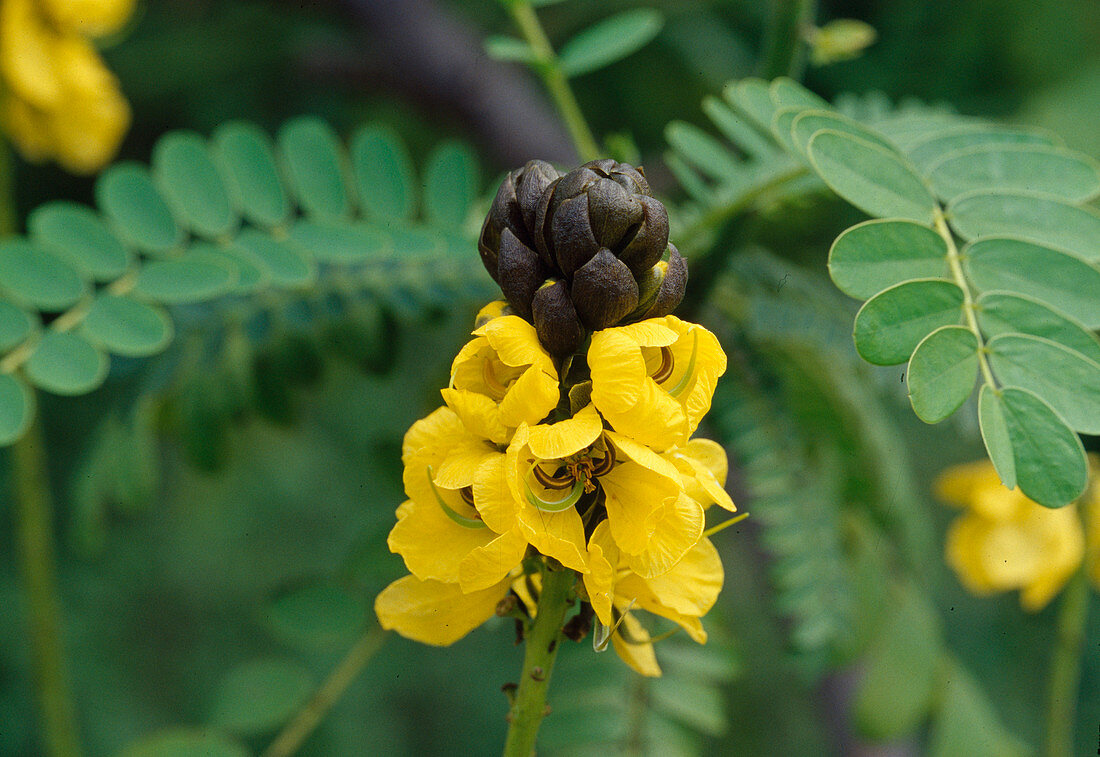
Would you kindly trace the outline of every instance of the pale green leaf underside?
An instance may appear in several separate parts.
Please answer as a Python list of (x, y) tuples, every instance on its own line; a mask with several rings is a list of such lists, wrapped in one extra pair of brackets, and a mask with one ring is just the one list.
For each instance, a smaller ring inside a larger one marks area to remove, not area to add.
[(1066, 149), (1037, 145), (1013, 145), (983, 144), (965, 148), (945, 155), (928, 168), (929, 178), (938, 195), (947, 200), (971, 191), (983, 191), (992, 186), (1002, 190), (1034, 192), (1074, 203), (1084, 202), (1100, 193), (1100, 171), (1095, 162), (1086, 156)]
[(977, 302), (977, 318), (983, 333), (990, 338), (1005, 334), (1018, 333), (1045, 338), (1063, 345), (1100, 364), (1100, 339), (1078, 322), (1034, 298), (994, 291), (982, 295)]
[(981, 191), (956, 197), (948, 207), (947, 214), (953, 227), (963, 238), (970, 239), (986, 236), (1015, 236), (1069, 252), (1087, 261), (1096, 262), (1100, 260), (1100, 211), (1035, 194), (1016, 193), (1007, 191)]

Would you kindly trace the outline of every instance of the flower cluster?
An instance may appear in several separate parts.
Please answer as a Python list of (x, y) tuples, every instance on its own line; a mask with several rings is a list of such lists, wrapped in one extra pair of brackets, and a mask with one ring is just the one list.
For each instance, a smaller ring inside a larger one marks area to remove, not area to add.
[[(1088, 493), (1076, 504), (1057, 509), (1046, 508), (1031, 500), (1018, 490), (1009, 490), (1003, 485), (989, 460), (952, 467), (940, 477), (936, 485), (937, 495), (943, 500), (966, 508), (964, 514), (953, 522), (947, 534), (946, 558), (964, 586), (972, 593), (982, 595), (1019, 589), (1021, 605), (1028, 611), (1039, 611), (1057, 595), (1084, 560), (1093, 583), (1100, 588), (1100, 481), (1095, 476)], [(1091, 469), (1100, 468), (1100, 458), (1091, 455)], [(1082, 527), (1082, 513), (1089, 527)]]
[(130, 122), (130, 111), (113, 74), (106, 68), (90, 39), (117, 31), (133, 12), (134, 0), (3, 0), (0, 4), (0, 71), (4, 93), (2, 108), (4, 130), (23, 155), (33, 161), (55, 160), (72, 173), (91, 173), (106, 163), (114, 154)]
[[(389, 548), (402, 556), (410, 574), (387, 587), (377, 598), (375, 610), (383, 626), (425, 643), (447, 646), (495, 614), (533, 617), (538, 609), (539, 563), (544, 569), (573, 571), (578, 577), (572, 591), (583, 604), (572, 625), (592, 623), (597, 649), (610, 642), (626, 662), (645, 675), (660, 675), (649, 634), (633, 613), (641, 609), (670, 620), (701, 644), (706, 638), (700, 619), (714, 603), (723, 583), (722, 562), (704, 531), (704, 510), (713, 503), (732, 512), (735, 508), (724, 488), (727, 466), (724, 450), (712, 441), (693, 437), (727, 361), (716, 338), (706, 329), (668, 314), (631, 321), (626, 312), (596, 328), (567, 323), (570, 334), (579, 329), (578, 352), (555, 352), (546, 347), (563, 343), (551, 322), (538, 320), (538, 299), (498, 301), (481, 311), (472, 340), (457, 353), (441, 407), (409, 428), (403, 445), (404, 483), (408, 500), (397, 509), (398, 520), (389, 537)], [(533, 162), (509, 177), (502, 192), (525, 197), (534, 181), (546, 196), (554, 187), (547, 165)], [(482, 257), (501, 263), (526, 243), (505, 226), (491, 245), (482, 234)], [(642, 220), (633, 230), (634, 240), (645, 234), (647, 219), (665, 214), (643, 202)], [(612, 175), (642, 175), (630, 167), (605, 162), (600, 170)], [(563, 269), (540, 260), (538, 271), (567, 280)], [(572, 267), (574, 294), (586, 263)], [(650, 251), (644, 258), (650, 268), (657, 266)]]

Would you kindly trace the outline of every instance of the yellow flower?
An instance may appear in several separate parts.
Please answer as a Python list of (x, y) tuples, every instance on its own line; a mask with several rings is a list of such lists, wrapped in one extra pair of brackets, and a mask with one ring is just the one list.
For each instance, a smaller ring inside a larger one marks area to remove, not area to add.
[(397, 580), (381, 592), (375, 600), (375, 612), (383, 629), (398, 631), (400, 635), (418, 642), (439, 646), (447, 646), (460, 639), (494, 615), (498, 603), (507, 595), (512, 579), (507, 578), (494, 585), (475, 592), (464, 593), (457, 584), (421, 580), (411, 575)]
[(551, 359), (539, 343), (533, 326), (517, 316), (500, 316), (489, 320), (474, 332), (476, 338), (463, 347), (453, 362), (450, 386), (442, 391), (443, 398), (470, 430), (497, 443), (507, 443), (520, 423), (536, 424), (547, 416), (557, 404), (559, 399), (558, 378)]
[(0, 75), (4, 83), (3, 125), (14, 143), (29, 160), (55, 159), (68, 170), (87, 174), (99, 168), (113, 156), (130, 122), (130, 108), (120, 93), (116, 78), (108, 71), (91, 43), (80, 32), (116, 29), (129, 13), (133, 3), (56, 0), (4, 0), (0, 5)]
[(728, 471), (728, 462), (724, 448), (716, 442), (702, 438), (692, 438), (684, 446), (672, 448), (661, 455), (672, 463), (680, 473), (686, 494), (704, 506), (715, 504), (731, 512), (736, 511), (736, 507), (724, 487)]
[(641, 674), (651, 676), (660, 675), (648, 633), (630, 613), (634, 610), (643, 610), (668, 619), (679, 625), (698, 643), (706, 643), (707, 636), (699, 619), (713, 607), (722, 586), (724, 574), (720, 558), (710, 539), (700, 538), (673, 568), (661, 575), (648, 578), (637, 575), (611, 535), (609, 521), (596, 526), (588, 545), (591, 571), (583, 576), (584, 590), (603, 629), (614, 629), (611, 640), (622, 659)]
[(709, 408), (717, 380), (726, 370), (726, 358), (716, 338), (702, 326), (683, 321), (672, 315), (596, 332), (592, 337), (587, 357), (592, 379), (592, 400), (602, 415), (617, 432), (660, 451), (686, 443)]
[(491, 460), (504, 456), (482, 439), (469, 432), (450, 409), (441, 408), (414, 424), (406, 434), (403, 449), (405, 491), (409, 498), (397, 510), (398, 521), (389, 535), (388, 543), (391, 551), (400, 554), (410, 572), (419, 580), (456, 584), (461, 591), (481, 590), (498, 582), (521, 562), (528, 543), (517, 528), (495, 531), (483, 519), (476, 506), (480, 471), (492, 469)]
[(1085, 539), (1076, 507), (1072, 505), (1058, 509), (1045, 508), (1029, 499), (1018, 490), (1010, 490), (1003, 486), (989, 460), (953, 467), (939, 478), (936, 488), (938, 496), (944, 500), (967, 508), (964, 514), (953, 522), (948, 531), (946, 545), (946, 559), (966, 588), (979, 595), (1019, 589), (1021, 605), (1028, 611), (1039, 611), (1059, 592), (1080, 564), (1085, 552)]
[(480, 309), (475, 318), (475, 329), (482, 327), (491, 320), (500, 317), (513, 314), (509, 303), (505, 300), (497, 300), (491, 302)]

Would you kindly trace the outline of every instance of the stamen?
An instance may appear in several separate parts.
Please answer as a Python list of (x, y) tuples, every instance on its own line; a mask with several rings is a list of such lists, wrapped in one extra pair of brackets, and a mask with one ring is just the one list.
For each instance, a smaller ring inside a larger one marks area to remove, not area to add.
[(475, 529), (487, 528), (487, 525), (478, 517), (471, 518), (461, 515), (451, 508), (443, 499), (435, 485), (433, 479), (434, 474), (431, 466), (427, 466), (427, 476), (429, 485), (436, 498), (438, 504), (443, 511), (445, 515), (457, 524), (466, 528)]
[(591, 481), (594, 467), (591, 459), (586, 455), (575, 461), (567, 463), (566, 467), (568, 472), (577, 480), (583, 482), (584, 492), (589, 493), (596, 490), (595, 484)]
[(674, 369), (674, 358), (670, 349), (666, 346), (660, 347), (661, 361), (659, 366), (652, 376), (657, 383), (663, 383), (671, 376)]
[[(621, 612), (612, 606), (612, 613), (615, 621), (610, 627), (603, 624), (598, 617), (595, 619), (593, 637), (593, 647), (596, 652), (601, 652), (605, 651), (610, 640), (613, 635), (624, 621), (627, 614), (634, 606), (636, 599), (632, 599), (625, 609)], [(620, 633), (623, 639), (629, 643), (644, 643), (642, 642), (631, 642), (625, 634)]]
[(674, 397), (678, 397), (687, 387), (693, 376), (697, 356), (698, 340), (698, 331), (692, 330), (693, 340), (693, 344), (688, 365), (684, 374), (676, 386), (668, 390), (669, 394)]
[(460, 495), (464, 502), (465, 502), (471, 506), (474, 506), (474, 499), (472, 490), (472, 486), (467, 486), (460, 489)]
[(508, 388), (499, 381), (494, 371), (491, 359), (486, 358), (483, 363), (483, 378), (490, 391), (495, 395), (494, 399), (500, 400), (506, 395)]
[(606, 452), (604, 457), (599, 459), (592, 468), (592, 475), (596, 477), (600, 477), (607, 474), (614, 466), (616, 462), (616, 456), (614, 447), (610, 442), (606, 442)]
[(544, 471), (539, 464), (536, 463), (532, 471), (536, 480), (545, 488), (555, 490), (559, 490), (568, 488), (573, 485), (575, 480), (573, 476), (568, 475), (564, 476), (551, 476)]
[(529, 481), (533, 471), (537, 467), (538, 462), (532, 464), (524, 478), (525, 496), (530, 504), (541, 511), (551, 513), (562, 512), (572, 507), (580, 498), (584, 492), (584, 483), (579, 480), (574, 482), (572, 491), (561, 500), (551, 501), (544, 500), (534, 493), (530, 486)]

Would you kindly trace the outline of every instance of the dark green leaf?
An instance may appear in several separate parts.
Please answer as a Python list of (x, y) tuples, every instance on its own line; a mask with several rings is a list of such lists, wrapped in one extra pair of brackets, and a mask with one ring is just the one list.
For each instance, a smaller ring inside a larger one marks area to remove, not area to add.
[(33, 419), (35, 408), (35, 394), (18, 378), (10, 374), (0, 374), (0, 446), (7, 446), (21, 438)]
[(960, 326), (945, 326), (929, 334), (916, 348), (909, 363), (906, 375), (911, 403), (916, 415), (927, 423), (938, 423), (951, 415), (963, 404), (973, 391), (979, 369), (977, 336), (968, 328)]
[(87, 393), (98, 387), (106, 377), (108, 368), (107, 357), (81, 336), (70, 332), (61, 332), (49, 330), (42, 338), (24, 367), (28, 380), (40, 389), (60, 395), (78, 395)]
[(358, 195), (365, 212), (375, 221), (385, 224), (401, 219), (410, 219), (416, 211), (416, 181), (412, 163), (404, 143), (395, 131), (387, 127), (369, 126), (357, 131), (351, 140), (350, 151)]
[(929, 227), (908, 221), (892, 220), (871, 220), (848, 229), (835, 241), (830, 251), (828, 266), (833, 281), (843, 292), (859, 299), (865, 299), (886, 288), (908, 280), (922, 278), (944, 278), (948, 276), (947, 247), (942, 236)]
[(1020, 333), (1045, 338), (1059, 343), (1100, 364), (1100, 340), (1081, 324), (1033, 298), (998, 292), (990, 292), (978, 298), (977, 317), (983, 332), (989, 337), (1012, 333)]
[(240, 735), (252, 735), (267, 732), (277, 727), (292, 715), (307, 699), (313, 687), (312, 675), (301, 665), (287, 660), (269, 659), (243, 664), (229, 671), (218, 687), (214, 695), (210, 718), (214, 725)]
[(208, 238), (217, 238), (232, 233), (238, 222), (225, 185), (209, 154), (206, 142), (198, 134), (180, 131), (171, 133), (160, 139), (154, 149), (152, 159), (153, 174), (164, 196), (182, 222), (196, 235)]
[(37, 319), (13, 304), (0, 299), (0, 353), (9, 350), (21, 343), (28, 337), (37, 325)]
[(1024, 494), (1035, 501), (1049, 507), (1061, 507), (1078, 498), (1084, 491), (1088, 478), (1087, 462), (1080, 439), (1048, 404), (1031, 391), (1015, 387), (1006, 387), (999, 394), (990, 391), (987, 410), (992, 414), (999, 410), (1012, 450), (1016, 482)]
[(53, 253), (67, 261), (89, 276), (101, 281), (112, 280), (122, 275), (130, 264), (131, 254), (108, 229), (98, 214), (83, 205), (62, 201), (46, 203), (32, 211), (28, 219), (28, 234), (38, 246)]
[(97, 204), (126, 242), (145, 252), (162, 255), (176, 248), (183, 242), (184, 234), (176, 222), (167, 204), (154, 185), (145, 166), (133, 163), (123, 163), (114, 166), (101, 175), (96, 183), (95, 190)]
[(857, 351), (869, 362), (881, 365), (893, 365), (907, 361), (918, 343), (938, 327), (961, 323), (962, 317), (963, 291), (956, 285), (949, 281), (927, 279), (907, 282), (887, 289), (866, 302), (855, 318), (854, 338)]
[(434, 149), (428, 158), (425, 169), (424, 208), (428, 221), (442, 227), (459, 229), (466, 220), (472, 206), (480, 192), (480, 179), (477, 160), (469, 147), (461, 142), (452, 141), (443, 143)]
[(170, 342), (173, 335), (173, 325), (168, 315), (163, 309), (127, 297), (100, 293), (82, 322), (82, 333), (103, 348), (115, 354), (133, 357), (147, 356), (162, 351)]
[(160, 302), (171, 304), (178, 304), (203, 301), (228, 293), (234, 285), (234, 272), (230, 267), (205, 260), (180, 259), (150, 261), (141, 268), (135, 287), (135, 292)]
[(299, 204), (307, 215), (328, 220), (348, 218), (352, 211), (352, 202), (344, 169), (345, 157), (338, 137), (326, 123), (314, 117), (300, 117), (289, 122), (280, 129), (277, 140), (290, 185)]
[(988, 757), (1023, 757), (1031, 753), (1004, 727), (980, 686), (956, 663), (945, 668), (943, 685), (931, 730), (929, 753), (931, 757), (961, 757), (965, 755), (982, 755)]
[(1091, 262), (1100, 261), (1100, 210), (1074, 205), (1036, 194), (1015, 193), (1007, 191), (980, 191), (958, 197), (952, 201), (947, 212), (950, 222), (960, 236), (969, 239), (987, 236), (1016, 236), (1067, 251)]
[(812, 164), (824, 181), (843, 198), (870, 215), (883, 218), (897, 217), (931, 225), (938, 204), (921, 179), (910, 166), (895, 154), (879, 146), (842, 132), (826, 129), (814, 134), (809, 143), (808, 152)]
[(287, 222), (291, 209), (290, 202), (283, 187), (270, 139), (254, 125), (242, 122), (230, 122), (220, 127), (213, 135), (212, 141), (216, 162), (222, 170), (233, 203), (248, 220), (262, 226), (277, 226)]
[(571, 77), (595, 71), (630, 55), (644, 46), (658, 34), (664, 23), (663, 15), (657, 10), (648, 8), (639, 8), (622, 12), (599, 22), (579, 33), (562, 45), (558, 57), (562, 69), (567, 76)]
[(963, 250), (962, 257), (967, 274), (979, 290), (1003, 290), (1032, 296), (1077, 319), (1090, 328), (1100, 328), (1100, 269), (1072, 255), (1047, 247), (1020, 239), (1001, 237), (987, 237), (971, 243)]
[(1043, 338), (1018, 334), (1004, 334), (989, 341), (987, 347), (991, 367), (999, 382), (1031, 391), (1057, 411), (1070, 427), (1083, 433), (1100, 434), (1100, 365), (1067, 347)]
[(979, 395), (979, 424), (982, 436), (987, 452), (1002, 483), (1009, 489), (1013, 489), (1017, 486), (1013, 447), (998, 390), (988, 384), (982, 384)]
[(0, 289), (19, 302), (43, 311), (61, 311), (76, 303), (87, 290), (85, 282), (69, 264), (19, 238), (8, 238), (0, 242)]
[(1100, 168), (1088, 157), (1065, 149), (1038, 145), (1009, 145), (985, 144), (965, 148), (945, 155), (928, 168), (930, 181), (941, 198), (949, 199), (968, 192), (996, 187), (1000, 190), (1016, 190), (1040, 193), (1075, 203), (1086, 201), (1100, 193)]

